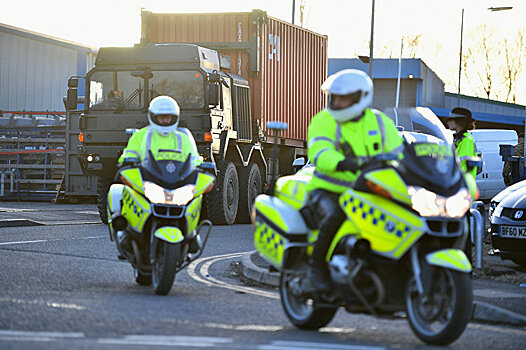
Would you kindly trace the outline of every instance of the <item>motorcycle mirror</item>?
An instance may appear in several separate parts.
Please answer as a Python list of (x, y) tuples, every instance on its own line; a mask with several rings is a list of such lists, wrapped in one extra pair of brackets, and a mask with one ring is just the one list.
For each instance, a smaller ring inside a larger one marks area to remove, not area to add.
[(125, 132), (126, 132), (126, 135), (132, 135), (139, 130), (135, 128), (127, 128)]
[(283, 130), (287, 130), (288, 126), (287, 123), (283, 122), (275, 121), (269, 121), (271, 122), (267, 122), (267, 128), (271, 130), (279, 130), (279, 131)]

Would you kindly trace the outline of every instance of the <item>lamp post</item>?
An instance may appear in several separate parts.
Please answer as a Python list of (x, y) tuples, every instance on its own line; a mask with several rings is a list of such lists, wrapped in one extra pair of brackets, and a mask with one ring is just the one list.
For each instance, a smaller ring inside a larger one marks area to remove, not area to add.
[(292, 3), (292, 24), (294, 24), (295, 16), (295, 0), (293, 0)]
[(375, 4), (375, 0), (372, 0), (372, 8), (371, 21), (370, 42), (369, 63), (369, 75), (371, 79), (372, 81), (373, 79), (373, 49), (374, 29), (374, 20)]

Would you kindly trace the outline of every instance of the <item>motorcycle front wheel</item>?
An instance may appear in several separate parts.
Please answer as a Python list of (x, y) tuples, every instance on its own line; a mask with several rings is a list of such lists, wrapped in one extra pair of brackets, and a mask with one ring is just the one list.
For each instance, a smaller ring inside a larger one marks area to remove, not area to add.
[(431, 291), (427, 297), (421, 296), (418, 291), (414, 277), (409, 282), (406, 297), (406, 305), (409, 324), (418, 338), (428, 344), (437, 345), (447, 345), (453, 342), (462, 334), (472, 317), (472, 304), (473, 300), (472, 287), (472, 280), (468, 274), (441, 268), (434, 268)]
[(159, 239), (153, 238), (157, 240), (155, 253), (153, 251), (152, 261), (152, 283), (156, 294), (160, 295), (164, 295), (168, 294), (172, 287), (176, 272), (176, 270), (181, 252), (181, 245), (176, 243), (168, 243)]
[(337, 310), (336, 308), (325, 308), (316, 306), (312, 299), (301, 295), (297, 292), (293, 291), (295, 280), (300, 278), (297, 274), (289, 273), (282, 271), (280, 278), (280, 293), (282, 305), (286, 315), (295, 326), (301, 329), (315, 330), (325, 326), (332, 320)]

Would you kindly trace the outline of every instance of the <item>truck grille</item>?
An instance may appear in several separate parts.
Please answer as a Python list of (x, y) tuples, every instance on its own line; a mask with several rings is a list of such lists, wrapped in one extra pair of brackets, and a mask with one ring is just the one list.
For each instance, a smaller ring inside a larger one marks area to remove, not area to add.
[(233, 113), (234, 127), (237, 132), (238, 140), (245, 140), (249, 141), (252, 140), (252, 128), (251, 121), (250, 108), (249, 89), (245, 87), (234, 85), (233, 90)]

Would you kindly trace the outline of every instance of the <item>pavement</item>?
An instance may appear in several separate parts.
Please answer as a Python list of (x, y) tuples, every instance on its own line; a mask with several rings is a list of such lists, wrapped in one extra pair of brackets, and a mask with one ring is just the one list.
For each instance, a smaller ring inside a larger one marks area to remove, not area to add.
[[(523, 283), (510, 283), (495, 280), (491, 278), (492, 274), (496, 275), (504, 273), (513, 268), (503, 264), (498, 257), (484, 257), (483, 262), (483, 266), (484, 274), (480, 271), (474, 271), (473, 286), (474, 302), (473, 321), (483, 323), (500, 324), (526, 328), (526, 273), (522, 272), (517, 272), (518, 278)], [(260, 283), (270, 286), (275, 287), (279, 286), (279, 273), (270, 267), (272, 266), (262, 258), (257, 251), (252, 251), (242, 255), (241, 266), (241, 272), (245, 278)]]
[[(483, 269), (479, 271), (475, 270), (473, 274), (474, 290), (474, 309), (473, 320), (477, 322), (503, 324), (520, 327), (526, 327), (526, 269), (518, 269), (512, 262), (502, 262), (499, 257), (485, 255), (483, 257)], [(0, 228), (5, 227), (37, 226), (46, 225), (97, 224), (101, 223), (96, 206), (92, 204), (55, 204), (43, 202), (18, 202), (0, 201)], [(241, 266), (241, 271), (244, 277), (255, 282), (274, 287), (279, 285), (279, 272), (270, 269), (270, 266), (255, 250), (242, 255)]]

